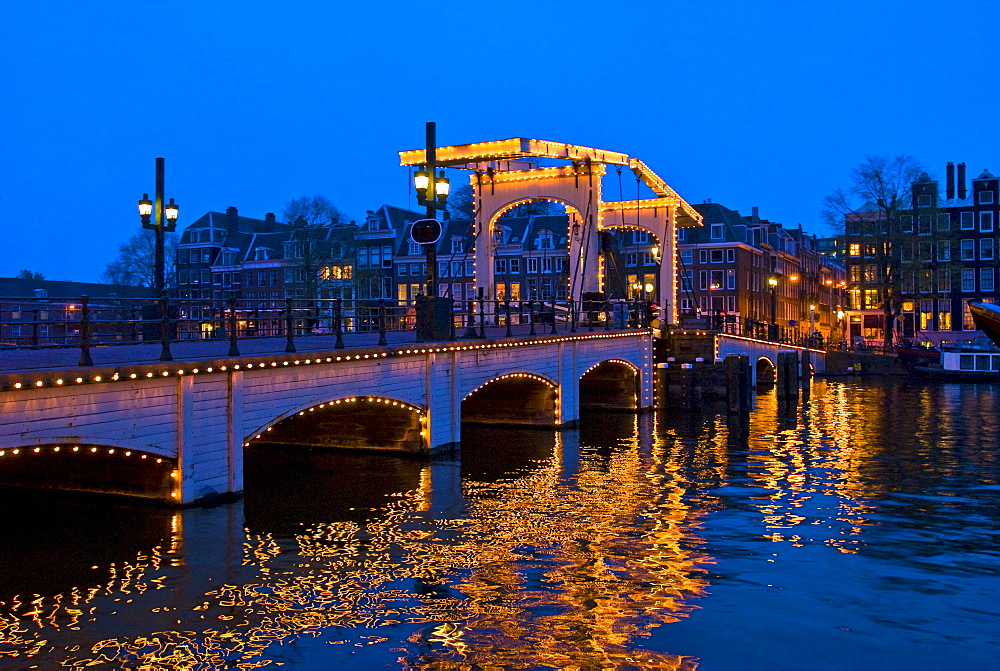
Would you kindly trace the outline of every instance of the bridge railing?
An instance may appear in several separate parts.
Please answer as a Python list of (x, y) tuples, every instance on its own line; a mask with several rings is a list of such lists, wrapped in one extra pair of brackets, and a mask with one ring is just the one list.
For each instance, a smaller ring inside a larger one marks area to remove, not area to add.
[(699, 316), (682, 315), (681, 328), (688, 330), (695, 329), (740, 336), (777, 343), (822, 349), (828, 348), (828, 344), (821, 332), (809, 333), (808, 327), (804, 330), (799, 326), (793, 327), (759, 321), (736, 315), (708, 314), (703, 313)]
[[(295, 351), (295, 339), (322, 336), (335, 337), (335, 347), (344, 347), (343, 338), (347, 334), (379, 333), (379, 344), (386, 344), (386, 334), (416, 330), (417, 302), (386, 299), (315, 299), (264, 297), (262, 292), (260, 297), (195, 299), (191, 298), (90, 298), (85, 296), (66, 298), (0, 298), (0, 349), (80, 348), (80, 365), (91, 365), (89, 352), (91, 347), (159, 343), (162, 347), (161, 359), (168, 360), (172, 342), (218, 340), (229, 341), (231, 355), (238, 355), (239, 341), (264, 338), (286, 338), (286, 351)], [(647, 327), (652, 317), (647, 303), (635, 301), (578, 301), (554, 299), (528, 299), (490, 300), (477, 299), (468, 301), (452, 300), (452, 331), (456, 337), (489, 337), (504, 328), (502, 335), (523, 334), (531, 335), (586, 330)]]

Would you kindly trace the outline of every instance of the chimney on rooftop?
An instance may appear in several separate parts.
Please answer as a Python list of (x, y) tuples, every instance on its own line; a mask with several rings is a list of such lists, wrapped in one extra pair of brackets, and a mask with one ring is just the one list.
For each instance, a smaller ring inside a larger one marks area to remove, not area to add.
[(752, 209), (751, 221), (755, 224), (759, 223), (759, 206), (753, 206)]
[(273, 232), (277, 230), (276, 223), (276, 218), (274, 213), (269, 212), (265, 214), (265, 224), (264, 228), (265, 232)]
[(965, 199), (967, 195), (965, 176), (966, 174), (966, 164), (963, 162), (957, 165), (957, 183), (958, 199)]
[(953, 200), (955, 196), (955, 168), (953, 162), (948, 162), (946, 168), (946, 200)]
[(238, 230), (238, 212), (237, 207), (231, 206), (226, 209), (226, 229), (229, 234), (235, 234)]

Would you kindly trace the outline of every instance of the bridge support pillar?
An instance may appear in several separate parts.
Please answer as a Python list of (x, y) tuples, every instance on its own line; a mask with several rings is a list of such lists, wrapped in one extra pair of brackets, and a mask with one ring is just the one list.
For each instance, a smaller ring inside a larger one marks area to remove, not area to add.
[(425, 390), (426, 406), (428, 410), (427, 445), (431, 452), (439, 451), (460, 442), (461, 398), (457, 398), (459, 379), (458, 358), (453, 355), (429, 353), (426, 360)]

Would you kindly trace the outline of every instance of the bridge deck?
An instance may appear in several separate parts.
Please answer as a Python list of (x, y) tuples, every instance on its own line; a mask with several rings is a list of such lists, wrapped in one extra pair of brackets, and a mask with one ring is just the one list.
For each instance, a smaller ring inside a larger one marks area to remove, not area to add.
[[(74, 370), (79, 369), (80, 350), (74, 348), (0, 350), (0, 375), (8, 373)], [(95, 367), (158, 364), (162, 345), (156, 342), (151, 344), (94, 346), (90, 351)], [(235, 358), (228, 355), (230, 341), (221, 339), (174, 341), (170, 347), (174, 362), (192, 362)], [(286, 338), (281, 336), (240, 340), (238, 345), (241, 357), (253, 356), (280, 355), (285, 353)], [(329, 352), (335, 349), (336, 339), (335, 335), (304, 335), (295, 337), (296, 353)], [(347, 333), (343, 335), (345, 350), (377, 348), (380, 334), (375, 333)], [(389, 346), (416, 343), (416, 331), (386, 332), (386, 340)], [(506, 327), (487, 327), (485, 331), (487, 338), (494, 339), (505, 337)], [(514, 337), (529, 337), (530, 325), (514, 325), (511, 330)], [(536, 324), (536, 332), (539, 337), (548, 336), (552, 327), (547, 324)], [(559, 324), (557, 335), (569, 335), (569, 327)], [(631, 329), (598, 330), (594, 333), (611, 333), (635, 330)], [(581, 335), (589, 333), (589, 329), (581, 328), (577, 333)]]

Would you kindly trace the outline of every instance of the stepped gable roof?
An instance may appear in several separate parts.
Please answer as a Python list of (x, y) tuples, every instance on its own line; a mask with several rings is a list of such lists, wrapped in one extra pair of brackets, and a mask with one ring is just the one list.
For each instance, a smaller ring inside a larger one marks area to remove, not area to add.
[(45, 291), (47, 295), (43, 300), (50, 300), (54, 298), (67, 298), (76, 300), (85, 295), (92, 298), (146, 298), (153, 295), (152, 289), (148, 287), (143, 287), (56, 280), (41, 280), (14, 278), (0, 278), (0, 296), (11, 298), (20, 298), (33, 299), (38, 297), (35, 292), (40, 289)]

